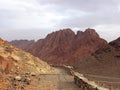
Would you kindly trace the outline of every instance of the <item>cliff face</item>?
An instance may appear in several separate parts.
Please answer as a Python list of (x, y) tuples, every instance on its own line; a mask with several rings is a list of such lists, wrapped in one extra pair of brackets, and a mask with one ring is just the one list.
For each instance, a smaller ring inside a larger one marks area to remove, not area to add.
[(110, 76), (116, 77), (120, 77), (120, 66), (119, 68), (120, 62), (120, 38), (117, 39), (111, 42), (107, 45), (106, 46), (99, 49), (89, 57), (85, 60), (84, 61), (75, 63), (74, 66), (76, 70), (82, 73), (95, 75)]
[(47, 35), (47, 37), (43, 39), (38, 40), (37, 42), (33, 44), (34, 45), (27, 50), (27, 51), (40, 58), (46, 61), (51, 64), (72, 64), (79, 60), (83, 60), (84, 59), (90, 55), (94, 52), (99, 48), (104, 46), (108, 43), (105, 40), (101, 39), (97, 33), (92, 29), (88, 29), (84, 32), (80, 31), (78, 31), (76, 35), (71, 29), (62, 29), (64, 30), (57, 31)]

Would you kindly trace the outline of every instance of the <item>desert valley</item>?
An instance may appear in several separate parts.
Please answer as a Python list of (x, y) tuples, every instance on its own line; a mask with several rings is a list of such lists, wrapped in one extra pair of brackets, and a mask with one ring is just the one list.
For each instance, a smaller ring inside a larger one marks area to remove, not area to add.
[[(119, 81), (120, 75), (120, 70), (119, 66), (120, 62), (120, 38), (117, 39), (109, 43), (105, 40), (101, 38), (100, 37), (94, 29), (87, 28), (84, 32), (80, 31), (78, 31), (76, 35), (71, 29), (65, 29), (50, 33), (43, 39), (39, 39), (38, 41), (28, 40), (16, 40), (9, 42), (2, 39), (0, 39), (0, 79), (1, 77), (0, 85), (0, 89), (3, 90), (64, 90), (62, 89), (69, 90), (85, 90), (96, 90), (103, 90), (100, 88), (105, 88), (105, 90), (110, 90), (108, 89), (114, 88), (111, 90), (118, 90), (120, 89), (119, 85), (120, 85)], [(82, 80), (83, 84), (85, 82), (87, 86), (84, 86), (84, 84), (80, 86), (79, 87), (80, 83), (79, 79), (83, 79), (79, 77), (77, 85), (74, 84), (75, 80), (75, 76), (81, 76), (82, 73), (82, 77), (83, 77), (87, 78)], [(87, 79), (94, 82), (96, 86), (90, 84), (88, 83), (90, 82), (85, 80)], [(65, 82), (66, 84), (62, 86), (61, 83)], [(76, 72), (80, 74), (80, 75), (76, 74)], [(92, 88), (90, 89), (90, 87), (94, 87)], [(50, 81), (52, 80), (53, 82)]]
[(0, 90), (120, 90), (120, 0), (0, 0)]

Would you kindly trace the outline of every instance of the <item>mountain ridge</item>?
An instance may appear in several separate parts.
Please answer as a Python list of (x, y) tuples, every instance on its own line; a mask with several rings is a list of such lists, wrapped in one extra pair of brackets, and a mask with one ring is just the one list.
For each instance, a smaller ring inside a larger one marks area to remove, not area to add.
[(33, 47), (28, 48), (27, 51), (40, 58), (46, 61), (51, 64), (71, 64), (75, 62), (77, 60), (82, 60), (89, 56), (92, 53), (99, 48), (107, 44), (107, 42), (103, 39), (99, 37), (99, 36), (94, 29), (89, 29), (91, 28), (86, 29), (84, 32), (80, 31), (76, 32), (78, 33), (76, 34), (69, 28), (65, 29), (64, 29), (54, 32), (53, 32), (47, 35), (44, 39), (40, 39), (31, 46)]

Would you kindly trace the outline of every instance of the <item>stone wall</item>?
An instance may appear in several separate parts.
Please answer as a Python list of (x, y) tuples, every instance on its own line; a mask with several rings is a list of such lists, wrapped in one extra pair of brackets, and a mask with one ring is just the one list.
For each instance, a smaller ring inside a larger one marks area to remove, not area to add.
[(98, 88), (96, 87), (94, 87), (90, 85), (89, 84), (78, 77), (76, 76), (74, 76), (74, 83), (78, 86), (83, 90), (98, 90)]

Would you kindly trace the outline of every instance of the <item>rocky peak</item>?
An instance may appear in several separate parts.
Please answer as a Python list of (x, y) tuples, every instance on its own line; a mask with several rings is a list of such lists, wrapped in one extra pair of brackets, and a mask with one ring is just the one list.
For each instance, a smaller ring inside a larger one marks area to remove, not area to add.
[[(104, 43), (103, 45), (106, 44), (107, 42), (106, 42), (100, 38), (96, 31), (94, 29), (90, 29), (90, 28), (86, 29), (84, 32), (83, 31), (79, 31), (77, 32), (76, 39), (75, 39), (78, 44), (77, 44), (78, 45), (78, 48), (82, 43), (83, 45), (90, 45), (91, 44), (91, 45), (97, 44), (98, 42), (101, 43), (101, 44)], [(97, 40), (99, 40), (97, 41)], [(105, 42), (105, 43), (104, 42)]]
[(86, 29), (84, 33), (87, 35), (94, 36), (95, 37), (99, 37), (99, 36), (95, 30), (93, 29), (87, 28), (89, 29)]
[[(43, 40), (50, 45), (54, 46), (59, 45), (64, 45), (65, 44), (66, 45), (70, 43), (74, 38), (75, 34), (71, 29), (64, 29), (57, 31), (47, 35), (47, 37)], [(61, 48), (62, 48), (62, 47), (61, 46)]]
[(77, 31), (77, 33), (76, 37), (81, 38), (86, 37), (84, 38), (90, 37), (97, 38), (95, 37), (99, 38), (99, 36), (95, 30), (93, 29), (88, 28), (88, 30), (87, 28), (84, 32), (82, 31)]
[(61, 39), (65, 39), (67, 37), (74, 36), (76, 34), (70, 29), (61, 29), (61, 30), (54, 32), (53, 32), (49, 34), (48, 34), (46, 38), (51, 39), (52, 38)]

